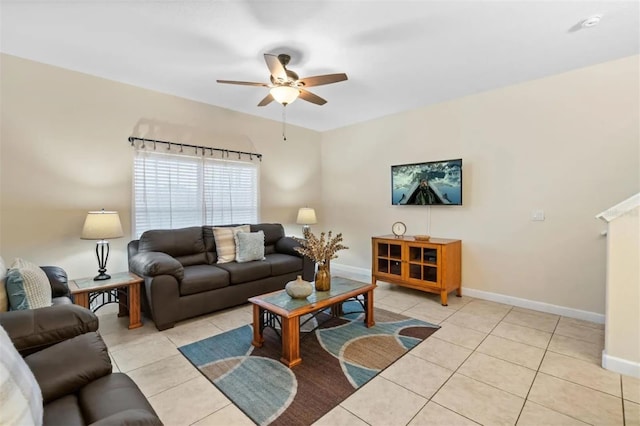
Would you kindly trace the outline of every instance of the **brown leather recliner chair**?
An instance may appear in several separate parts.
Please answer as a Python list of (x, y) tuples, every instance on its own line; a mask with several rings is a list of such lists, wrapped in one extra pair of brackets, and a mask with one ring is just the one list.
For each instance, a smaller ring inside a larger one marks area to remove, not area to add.
[[(52, 282), (53, 295), (63, 299), (55, 301), (53, 306), (31, 310), (0, 312), (0, 324), (5, 330), (33, 373), (42, 391), (44, 406), (43, 425), (162, 425), (154, 410), (133, 380), (123, 373), (114, 373), (106, 345), (98, 333), (98, 317), (89, 310), (70, 303), (66, 286), (66, 273), (57, 267), (52, 275), (46, 272)], [(58, 291), (54, 289), (54, 284), (60, 284)]]
[(0, 313), (0, 323), (10, 336), (15, 347), (23, 357), (52, 345), (85, 333), (97, 331), (99, 323), (97, 318), (92, 312), (77, 305), (73, 305), (70, 294), (66, 272), (61, 268), (52, 266), (41, 267), (49, 279), (52, 291), (52, 306), (44, 308), (4, 312)]

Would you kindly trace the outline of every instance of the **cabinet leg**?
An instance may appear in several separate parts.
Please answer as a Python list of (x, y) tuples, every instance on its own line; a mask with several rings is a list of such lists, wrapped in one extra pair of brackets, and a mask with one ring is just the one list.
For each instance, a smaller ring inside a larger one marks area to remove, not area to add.
[(461, 287), (458, 287), (456, 291), (456, 296), (458, 297), (462, 297), (462, 292)]
[(448, 306), (448, 296), (447, 292), (443, 290), (442, 292), (441, 290), (441, 305), (444, 306)]

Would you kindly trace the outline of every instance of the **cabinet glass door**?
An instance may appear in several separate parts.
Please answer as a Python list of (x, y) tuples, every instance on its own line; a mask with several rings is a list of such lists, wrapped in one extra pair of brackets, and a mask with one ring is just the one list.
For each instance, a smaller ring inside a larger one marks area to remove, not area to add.
[(435, 285), (438, 281), (438, 268), (437, 268), (439, 252), (437, 247), (418, 245), (408, 245), (408, 274), (407, 278), (415, 282), (428, 282)]
[(377, 248), (377, 272), (379, 273), (392, 275), (400, 277), (402, 273), (401, 263), (402, 257), (402, 247), (400, 244), (396, 244), (384, 242), (378, 242), (376, 246)]

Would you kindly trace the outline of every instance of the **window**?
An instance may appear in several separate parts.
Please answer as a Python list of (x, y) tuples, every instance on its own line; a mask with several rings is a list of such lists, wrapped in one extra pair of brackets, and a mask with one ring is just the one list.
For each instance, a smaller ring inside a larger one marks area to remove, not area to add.
[(257, 223), (259, 206), (258, 195), (258, 167), (254, 162), (225, 160), (140, 150), (136, 150), (133, 178), (133, 233), (136, 239), (145, 231), (151, 229), (170, 229), (202, 225), (214, 225), (250, 223)]

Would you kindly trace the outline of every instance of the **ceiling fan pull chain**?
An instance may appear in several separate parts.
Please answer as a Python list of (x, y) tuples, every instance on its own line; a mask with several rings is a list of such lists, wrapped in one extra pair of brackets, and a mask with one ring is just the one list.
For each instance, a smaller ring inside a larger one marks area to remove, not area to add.
[(287, 140), (286, 135), (286, 105), (283, 105), (282, 120), (283, 118), (283, 126), (282, 130), (283, 140), (285, 141)]

